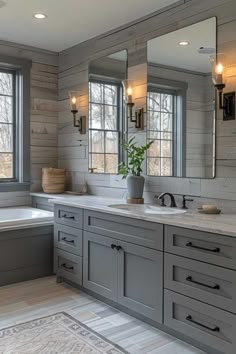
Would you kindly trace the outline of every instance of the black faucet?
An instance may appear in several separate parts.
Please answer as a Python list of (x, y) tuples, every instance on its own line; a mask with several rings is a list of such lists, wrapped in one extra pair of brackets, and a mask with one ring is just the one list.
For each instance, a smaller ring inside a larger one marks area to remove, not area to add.
[(175, 199), (173, 194), (169, 193), (162, 193), (158, 196), (156, 196), (154, 197), (160, 199), (162, 203), (161, 202), (161, 206), (164, 206), (162, 207), (166, 206), (165, 201), (165, 196), (167, 195), (169, 196), (171, 200), (171, 204), (170, 207), (172, 208), (177, 207)]
[(182, 209), (188, 209), (187, 205), (186, 207), (186, 202), (193, 202), (194, 200), (195, 199), (186, 198), (186, 195), (183, 195), (183, 200)]

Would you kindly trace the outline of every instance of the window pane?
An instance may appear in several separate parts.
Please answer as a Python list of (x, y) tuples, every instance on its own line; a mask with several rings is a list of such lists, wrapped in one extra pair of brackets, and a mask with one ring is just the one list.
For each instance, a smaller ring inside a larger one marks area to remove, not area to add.
[(161, 143), (161, 156), (164, 157), (171, 157), (172, 155), (172, 142), (170, 141), (162, 140)]
[(90, 151), (94, 153), (104, 153), (104, 132), (98, 131), (90, 131)]
[(166, 140), (173, 140), (173, 134), (165, 131), (163, 132), (161, 132), (161, 139)]
[(90, 83), (90, 102), (97, 103), (102, 103), (103, 97), (103, 85), (99, 83)]
[(106, 132), (105, 138), (106, 152), (107, 153), (113, 153), (118, 154), (118, 133), (116, 132)]
[(164, 158), (162, 159), (161, 160), (161, 175), (164, 176), (171, 176), (172, 174), (171, 161), (173, 161), (169, 158)]
[(164, 131), (170, 131), (168, 132), (172, 131), (172, 121), (173, 117), (172, 114), (170, 114), (162, 113), (161, 116), (161, 130)]
[(91, 104), (90, 107), (90, 128), (97, 129), (101, 129), (102, 127), (102, 106), (100, 105), (95, 104)]
[(172, 112), (173, 110), (172, 104), (173, 98), (173, 96), (168, 94), (162, 94), (161, 97), (161, 111), (166, 112)]
[(158, 139), (158, 140), (161, 139), (161, 134), (160, 132), (152, 131), (147, 131), (147, 136), (149, 140)]
[(160, 130), (161, 128), (161, 121), (160, 117), (161, 119), (160, 113), (156, 112), (149, 112), (148, 121), (149, 125), (148, 123), (148, 129), (153, 130)]
[(118, 155), (106, 154), (105, 157), (105, 172), (107, 173), (111, 173), (116, 174), (118, 170)]
[(118, 90), (117, 86), (111, 85), (106, 85), (108, 84), (104, 85), (104, 103), (106, 104), (113, 105), (117, 105), (117, 90)]
[(158, 141), (154, 141), (154, 143), (153, 143), (148, 151), (148, 156), (153, 157), (160, 157), (160, 141), (156, 140)]
[(106, 106), (104, 107), (105, 111), (105, 129), (110, 130), (117, 130), (117, 107), (110, 106)]
[(172, 150), (173, 142), (174, 134), (173, 136), (174, 122), (173, 123), (174, 115), (174, 101), (175, 95), (171, 93), (150, 92), (148, 93), (147, 108), (147, 141), (154, 140), (154, 142), (147, 154), (147, 171), (149, 175), (164, 176), (168, 176), (172, 175)]
[[(119, 106), (119, 92), (121, 88), (119, 86), (108, 83), (90, 83), (90, 144), (89, 142), (90, 150), (90, 168), (96, 168), (96, 173), (117, 173), (118, 168), (119, 146), (118, 118)], [(95, 131), (100, 130), (102, 131)]]
[(148, 102), (149, 110), (152, 111), (160, 111), (160, 101), (161, 97), (160, 93), (150, 92), (149, 93)]
[(90, 154), (90, 166), (91, 168), (95, 168), (95, 173), (104, 173), (104, 154)]
[(0, 152), (0, 178), (13, 178), (13, 155), (11, 154), (1, 154)]
[(9, 73), (6, 73), (0, 72), (0, 94), (5, 95), (13, 95), (13, 75)]
[(0, 153), (3, 152), (12, 152), (13, 150), (13, 128), (11, 124), (0, 124)]
[(160, 176), (160, 159), (158, 158), (149, 158), (148, 161), (148, 175), (153, 176)]
[(5, 123), (12, 123), (13, 119), (13, 100), (11, 97), (1, 96), (0, 97), (0, 122)]

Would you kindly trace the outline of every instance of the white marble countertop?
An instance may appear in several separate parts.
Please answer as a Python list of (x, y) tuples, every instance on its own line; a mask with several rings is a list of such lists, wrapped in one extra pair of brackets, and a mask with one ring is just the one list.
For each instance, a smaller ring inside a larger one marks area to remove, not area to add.
[(175, 226), (198, 230), (236, 237), (236, 215), (232, 213), (225, 213), (223, 212), (219, 215), (209, 215), (201, 214), (193, 210), (188, 211), (184, 214), (172, 215), (159, 215), (157, 214), (153, 215), (140, 213), (138, 210), (131, 211), (116, 209), (108, 206), (114, 204), (125, 204), (125, 200), (92, 196), (81, 196), (67, 195), (65, 199), (61, 194), (61, 198), (54, 198), (52, 195), (49, 201), (55, 204), (65, 205), (75, 207), (117, 215), (137, 219), (159, 223), (167, 225)]

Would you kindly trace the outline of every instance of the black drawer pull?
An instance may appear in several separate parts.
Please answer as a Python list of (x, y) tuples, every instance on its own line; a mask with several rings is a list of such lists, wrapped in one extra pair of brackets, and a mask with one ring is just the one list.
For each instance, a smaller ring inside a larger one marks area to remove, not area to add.
[(191, 315), (188, 315), (186, 318), (186, 320), (201, 327), (211, 331), (214, 332), (220, 332), (220, 328), (217, 326), (213, 328), (210, 327), (198, 322), (194, 320), (193, 320)]
[(122, 246), (118, 245), (120, 246), (116, 246), (117, 251), (118, 251), (122, 250)]
[(217, 247), (213, 249), (206, 248), (198, 246), (193, 245), (192, 242), (188, 242), (187, 244), (186, 242), (186, 247), (190, 247), (196, 249), (202, 250), (215, 253), (219, 253), (220, 252), (220, 248)]
[(213, 286), (206, 284), (193, 280), (194, 279), (190, 276), (189, 275), (186, 279), (186, 281), (188, 281), (195, 284), (203, 286), (207, 288), (215, 290), (219, 290), (220, 289), (220, 285), (217, 284)]
[(114, 249), (118, 247), (114, 244), (111, 244), (111, 248)]
[(75, 216), (69, 216), (65, 214), (64, 215), (63, 213), (62, 218), (74, 220), (75, 218)]
[(67, 242), (65, 243), (70, 243), (74, 244), (75, 241), (73, 240), (68, 240), (65, 236), (63, 239), (62, 237), (62, 241)]
[(67, 264), (65, 263), (61, 265), (63, 266), (62, 267), (68, 270), (74, 270), (74, 267), (72, 266), (67, 266)]

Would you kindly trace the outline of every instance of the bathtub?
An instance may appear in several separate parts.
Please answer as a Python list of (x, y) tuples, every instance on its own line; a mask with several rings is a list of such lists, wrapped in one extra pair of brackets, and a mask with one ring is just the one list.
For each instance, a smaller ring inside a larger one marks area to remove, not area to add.
[(19, 207), (0, 208), (0, 286), (33, 279), (51, 275), (53, 274), (53, 213), (48, 211), (23, 206)]
[(53, 213), (48, 211), (38, 209), (29, 207), (10, 207), (8, 208), (0, 208), (0, 230), (12, 229), (21, 228), (34, 227), (44, 225), (48, 225), (53, 224)]

